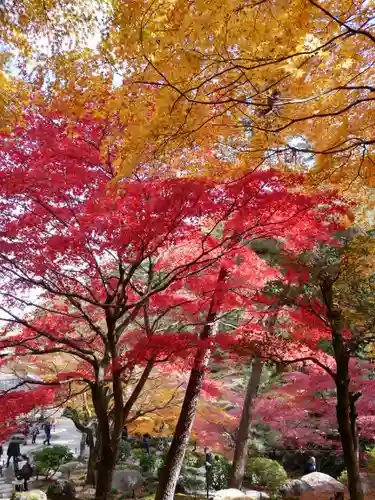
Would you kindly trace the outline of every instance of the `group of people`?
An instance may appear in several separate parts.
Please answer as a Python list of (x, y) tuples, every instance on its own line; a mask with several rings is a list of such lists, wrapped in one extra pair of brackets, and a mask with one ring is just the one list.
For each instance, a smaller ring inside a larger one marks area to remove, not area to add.
[[(31, 466), (29, 457), (25, 454), (21, 454), (20, 443), (16, 441), (11, 441), (8, 446), (7, 454), (8, 458), (6, 467), (9, 468), (11, 459), (13, 458), (14, 476), (19, 480), (23, 480), (23, 490), (28, 492), (28, 482), (32, 476), (34, 471), (32, 466)], [(0, 444), (0, 454), (3, 455), (3, 448)], [(16, 490), (20, 490), (20, 486), (16, 486)]]
[[(20, 445), (20, 441), (13, 439), (12, 438), (8, 445), (7, 452), (7, 460), (6, 467), (8, 470), (12, 459), (13, 463), (14, 474), (17, 480), (23, 480), (23, 490), (28, 492), (28, 482), (33, 474), (33, 468), (27, 455), (21, 453)], [(40, 432), (40, 427), (44, 428), (45, 438), (42, 444), (46, 445), (50, 445), (52, 428), (51, 422), (47, 421), (41, 424), (34, 423), (32, 426), (27, 423), (23, 426), (22, 431), (26, 439), (30, 435), (32, 439), (32, 444), (36, 444), (36, 439)], [(0, 445), (0, 456), (2, 456), (4, 451), (2, 445)]]
[[(45, 438), (43, 442), (44, 445), (50, 445), (51, 438), (52, 426), (51, 422), (47, 421), (42, 424), (42, 428), (44, 429), (45, 434)], [(34, 424), (31, 429), (30, 433), (32, 438), (32, 444), (36, 444), (36, 439), (40, 432), (39, 426), (38, 424)]]

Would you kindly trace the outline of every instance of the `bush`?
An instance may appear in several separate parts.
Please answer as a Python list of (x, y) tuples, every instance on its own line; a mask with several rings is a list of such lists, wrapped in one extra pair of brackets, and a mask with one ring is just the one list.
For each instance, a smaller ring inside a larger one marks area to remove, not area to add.
[(44, 448), (36, 452), (34, 458), (35, 463), (39, 474), (44, 474), (48, 478), (54, 475), (62, 464), (72, 461), (74, 457), (70, 450), (67, 446), (58, 445), (47, 448)]
[(251, 477), (251, 482), (254, 484), (258, 484), (263, 486), (275, 492), (279, 487), (287, 481), (288, 477), (286, 472), (282, 465), (277, 461), (261, 457), (257, 457), (249, 461), (247, 471)]
[(76, 492), (74, 483), (67, 481), (58, 481), (57, 483), (49, 486), (47, 490), (47, 496), (49, 500), (72, 500), (76, 499)]
[(144, 450), (143, 453), (140, 458), (140, 467), (143, 473), (150, 474), (151, 474), (155, 473), (158, 468), (161, 464), (161, 459), (159, 456), (152, 454), (148, 455)]
[(231, 464), (224, 456), (219, 455), (215, 455), (215, 458), (211, 469), (209, 475), (209, 479), (210, 487), (215, 490), (225, 489), (227, 486), (228, 480)]
[(204, 456), (199, 454), (199, 453), (189, 450), (188, 449), (185, 455), (183, 465), (187, 467), (192, 467), (199, 468), (205, 465), (205, 460)]
[(142, 448), (138, 448), (134, 449), (133, 447), (132, 452), (133, 456), (139, 459), (139, 461), (144, 454), (145, 454), (145, 450)]
[(132, 449), (130, 443), (126, 441), (122, 440), (121, 440), (119, 444), (118, 456), (118, 460), (119, 462), (123, 462), (127, 460), (132, 454)]
[(368, 468), (369, 472), (374, 473), (375, 471), (375, 448), (371, 448), (366, 450), (367, 454), (368, 464)]
[(347, 487), (348, 487), (348, 479), (347, 470), (343, 470), (339, 477), (338, 476), (338, 481), (340, 482)]

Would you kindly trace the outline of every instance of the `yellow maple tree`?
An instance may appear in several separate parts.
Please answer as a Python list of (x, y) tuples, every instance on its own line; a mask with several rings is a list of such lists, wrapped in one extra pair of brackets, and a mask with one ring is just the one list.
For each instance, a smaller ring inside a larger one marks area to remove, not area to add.
[[(374, 37), (373, 33), (374, 1), (295, 0), (232, 0), (228, 1), (204, 0), (189, 2), (182, 0), (112, 0), (113, 16), (110, 28), (102, 43), (102, 54), (109, 68), (123, 76), (123, 82), (117, 91), (132, 102), (125, 109), (136, 108), (138, 113), (125, 116), (126, 128), (122, 143), (124, 152), (118, 166), (120, 173), (126, 175), (139, 165), (155, 161), (168, 162), (174, 157), (183, 158), (184, 167), (204, 172), (207, 168), (227, 175), (267, 161), (310, 170), (316, 183), (337, 183), (345, 189), (357, 188), (359, 184), (373, 185), (373, 155), (374, 76), (373, 61)], [(215, 162), (205, 162), (204, 153), (208, 150), (214, 151)]]

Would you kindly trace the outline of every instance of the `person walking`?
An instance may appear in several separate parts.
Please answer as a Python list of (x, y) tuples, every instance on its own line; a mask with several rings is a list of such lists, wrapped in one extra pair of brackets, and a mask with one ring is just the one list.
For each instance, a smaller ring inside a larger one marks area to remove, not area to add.
[(37, 424), (34, 424), (31, 429), (32, 444), (34, 444), (36, 443), (36, 439), (39, 433), (39, 428)]
[(17, 458), (21, 455), (20, 450), (20, 446), (19, 442), (13, 441), (11, 441), (8, 446), (7, 453), (8, 458), (7, 461), (7, 468), (9, 468), (11, 458), (13, 458), (14, 467), (16, 470)]
[(213, 456), (211, 450), (206, 447), (204, 448), (205, 458), (206, 479), (206, 490), (207, 500), (209, 497), (210, 487), (211, 487), (213, 471), (212, 472), (213, 462)]
[(127, 441), (128, 439), (128, 432), (126, 424), (123, 428), (122, 432), (121, 437), (122, 440)]
[(48, 421), (44, 423), (45, 439), (43, 443), (45, 446), (47, 443), (48, 447), (50, 445), (51, 435), (52, 424)]
[(148, 438), (150, 437), (149, 434), (144, 434), (143, 437), (143, 442), (142, 440), (143, 447), (148, 455), (150, 455), (150, 452)]

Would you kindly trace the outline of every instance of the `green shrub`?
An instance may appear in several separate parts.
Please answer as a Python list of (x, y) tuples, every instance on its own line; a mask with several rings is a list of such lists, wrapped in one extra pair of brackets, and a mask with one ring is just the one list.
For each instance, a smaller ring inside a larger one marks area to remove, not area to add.
[(186, 470), (184, 470), (182, 475), (180, 477), (178, 484), (184, 488), (184, 491), (193, 492), (199, 490), (204, 490), (205, 488), (205, 478), (188, 474)]
[(224, 456), (219, 455), (215, 455), (214, 461), (212, 466), (208, 475), (210, 487), (215, 490), (225, 489), (227, 486), (228, 480), (231, 464)]
[(203, 455), (201, 455), (198, 453), (188, 449), (185, 455), (183, 465), (187, 467), (192, 467), (199, 468), (205, 465), (205, 459)]
[(119, 444), (118, 456), (118, 460), (119, 462), (123, 462), (127, 460), (132, 454), (132, 449), (130, 443), (126, 441), (122, 440), (121, 440)]
[(72, 461), (74, 457), (70, 450), (67, 446), (57, 445), (50, 447), (41, 449), (35, 453), (34, 458), (35, 463), (37, 468), (38, 474), (44, 474), (48, 478), (54, 475), (62, 464)]
[(371, 448), (366, 450), (367, 453), (368, 467), (369, 472), (374, 473), (375, 471), (375, 448)]
[(143, 473), (149, 474), (153, 474), (158, 468), (161, 464), (161, 458), (157, 455), (152, 454), (148, 455), (144, 450), (143, 453), (140, 458), (140, 467)]
[(347, 470), (343, 470), (338, 478), (339, 483), (340, 482), (347, 487), (348, 487), (348, 479)]
[(145, 451), (145, 450), (141, 448), (138, 448), (134, 449), (133, 447), (132, 452), (133, 456), (139, 459), (144, 455)]
[(249, 461), (247, 468), (247, 472), (251, 477), (251, 482), (254, 484), (258, 484), (263, 486), (275, 492), (279, 487), (287, 481), (288, 477), (286, 472), (282, 465), (277, 461), (262, 457), (258, 457)]

